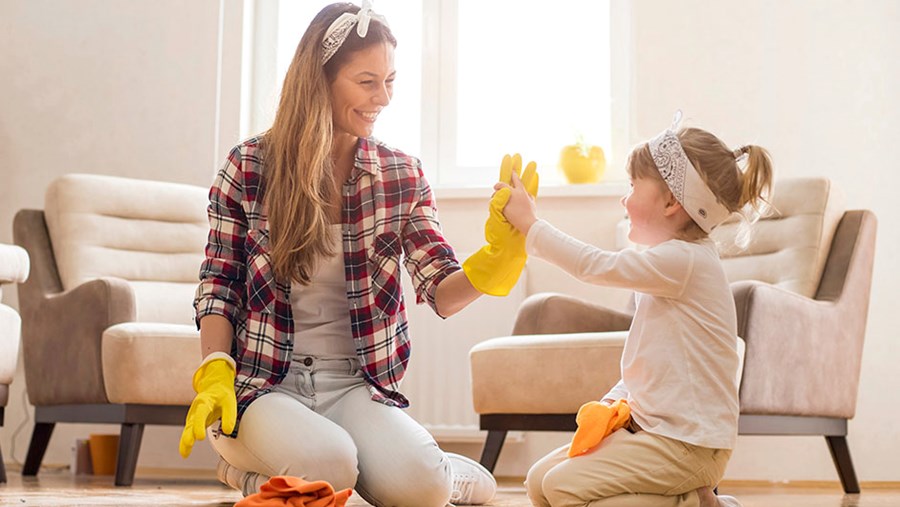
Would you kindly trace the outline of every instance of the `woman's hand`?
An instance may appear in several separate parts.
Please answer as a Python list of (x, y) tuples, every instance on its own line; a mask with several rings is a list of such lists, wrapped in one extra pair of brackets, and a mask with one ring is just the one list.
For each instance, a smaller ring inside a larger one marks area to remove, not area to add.
[(216, 352), (207, 357), (193, 376), (193, 386), (197, 394), (189, 409), (179, 446), (179, 452), (185, 459), (189, 456), (196, 440), (204, 440), (207, 427), (221, 419), (223, 432), (228, 435), (234, 431), (237, 411), (235, 386), (235, 362), (224, 352)]
[(532, 195), (536, 195), (538, 187), (538, 177), (535, 163), (530, 161), (520, 179), (522, 162), (520, 154), (504, 156), (501, 165), (498, 190), (494, 192), (489, 203), (489, 217), (485, 224), (485, 237), (487, 244), (463, 262), (463, 269), (469, 281), (479, 292), (495, 296), (506, 296), (515, 285), (525, 265), (527, 257), (525, 250), (525, 237), (502, 214), (513, 189), (512, 185), (517, 185)]

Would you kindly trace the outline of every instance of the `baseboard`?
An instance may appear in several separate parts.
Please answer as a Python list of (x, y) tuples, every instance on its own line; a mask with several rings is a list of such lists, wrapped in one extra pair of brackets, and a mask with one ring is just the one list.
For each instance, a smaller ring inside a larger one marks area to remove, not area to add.
[[(814, 489), (819, 490), (826, 489), (833, 489), (837, 491), (843, 491), (839, 481), (787, 481), (741, 480), (723, 480), (719, 486), (723, 488), (733, 488), (750, 489), (755, 488), (768, 490), (777, 489), (786, 489), (793, 490)], [(900, 490), (900, 481), (860, 481), (860, 490)], [(509, 487), (522, 484), (526, 478), (519, 476), (495, 476), (499, 484)]]
[[(736, 480), (728, 479), (721, 482), (720, 487), (726, 488), (730, 487), (741, 488), (758, 488), (770, 490), (773, 489), (834, 489), (842, 492), (841, 482), (837, 481), (814, 481), (810, 480), (790, 481), (741, 480)], [(860, 490), (873, 489), (900, 490), (900, 481), (860, 481)]]

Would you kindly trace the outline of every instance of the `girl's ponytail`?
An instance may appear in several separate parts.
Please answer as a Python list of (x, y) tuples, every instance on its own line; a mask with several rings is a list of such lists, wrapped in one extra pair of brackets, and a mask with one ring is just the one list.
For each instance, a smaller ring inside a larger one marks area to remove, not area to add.
[(742, 184), (741, 197), (739, 203), (739, 209), (749, 204), (754, 211), (760, 212), (768, 205), (767, 198), (771, 190), (773, 175), (771, 158), (767, 150), (759, 146), (753, 145), (746, 145), (733, 151), (737, 160), (746, 154), (748, 159), (741, 178)]

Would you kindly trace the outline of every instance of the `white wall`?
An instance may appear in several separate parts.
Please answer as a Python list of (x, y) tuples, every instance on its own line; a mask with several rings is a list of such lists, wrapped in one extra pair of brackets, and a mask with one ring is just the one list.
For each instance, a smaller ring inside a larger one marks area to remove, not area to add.
[[(629, 24), (631, 65), (623, 79), (629, 94), (629, 145), (647, 139), (669, 124), (673, 110), (681, 107), (689, 123), (714, 131), (730, 144), (753, 142), (771, 149), (779, 177), (818, 175), (830, 177), (845, 191), (849, 206), (873, 209), (879, 218), (879, 242), (857, 417), (851, 422), (849, 441), (861, 481), (900, 481), (900, 431), (894, 421), (900, 420), (900, 400), (892, 369), (900, 357), (891, 315), (894, 305), (893, 288), (900, 286), (900, 270), (889, 261), (900, 254), (898, 176), (892, 165), (892, 143), (899, 139), (900, 39), (895, 29), (900, 5), (889, 0), (794, 2), (684, 1), (649, 0), (632, 4)], [(0, 151), (4, 160), (0, 192), (0, 241), (11, 242), (11, 220), (16, 209), (41, 206), (46, 183), (59, 174), (76, 171), (124, 175), (206, 185), (236, 135), (236, 99), (230, 100), (232, 83), (225, 79), (217, 101), (216, 75), (237, 76), (234, 67), (217, 70), (219, 1), (155, 2), (0, 0), (0, 76)], [(742, 437), (727, 474), (730, 479), (837, 479), (822, 438)], [(614, 198), (543, 199), (545, 215), (567, 231), (609, 247), (613, 224), (621, 217)], [(448, 234), (462, 252), (477, 247), (483, 218), (476, 200), (442, 200), (441, 213)], [(177, 429), (148, 428), (140, 466), (209, 466), (208, 447), (198, 446), (198, 455), (185, 463), (174, 453)], [(547, 433), (507, 447), (497, 469), (501, 475), (523, 475), (529, 464), (567, 436)], [(66, 464), (71, 440), (88, 432), (81, 425), (60, 425), (46, 460)], [(0, 438), (8, 461), (11, 432), (24, 417), (20, 401), (23, 378), (16, 380)], [(30, 426), (17, 437), (16, 458), (23, 459)], [(230, 55), (234, 38), (225, 37), (221, 50)], [(229, 0), (224, 11), (226, 25), (241, 28), (229, 18)], [(477, 447), (462, 447), (469, 454), (477, 454)], [(11, 290), (4, 290), (4, 301), (10, 302)], [(223, 105), (216, 123), (216, 103)]]
[[(57, 176), (72, 172), (100, 173), (208, 186), (227, 149), (237, 141), (240, 73), (239, 58), (224, 59), (220, 68), (218, 54), (240, 55), (240, 4), (216, 0), (123, 2), (112, 0), (1, 0), (0, 5), (0, 137), (0, 242), (12, 243), (12, 219), (18, 209), (43, 207), (44, 188)], [(177, 453), (178, 428), (149, 427), (145, 433), (141, 466), (215, 466), (206, 448), (184, 463)], [(13, 456), (11, 442), (14, 431), (32, 411), (23, 409), (24, 378), (20, 368), (12, 387), (0, 439), (6, 461), (23, 461), (32, 427), (28, 423), (17, 435)], [(61, 424), (56, 429), (45, 459), (46, 463), (69, 463), (69, 447), (76, 437), (84, 437), (90, 432), (118, 432), (117, 427)], [(5, 287), (3, 301), (16, 307), (15, 288)], [(235, 36), (219, 42), (220, 23)], [(237, 78), (218, 81), (220, 73)], [(224, 106), (217, 116), (218, 103)]]

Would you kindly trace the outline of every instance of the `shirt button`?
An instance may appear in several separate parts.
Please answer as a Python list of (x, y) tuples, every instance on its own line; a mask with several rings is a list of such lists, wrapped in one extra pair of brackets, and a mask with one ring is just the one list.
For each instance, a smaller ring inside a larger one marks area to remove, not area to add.
[(311, 357), (307, 357), (303, 360), (303, 364), (308, 367), (312, 365), (313, 364), (313, 360)]

